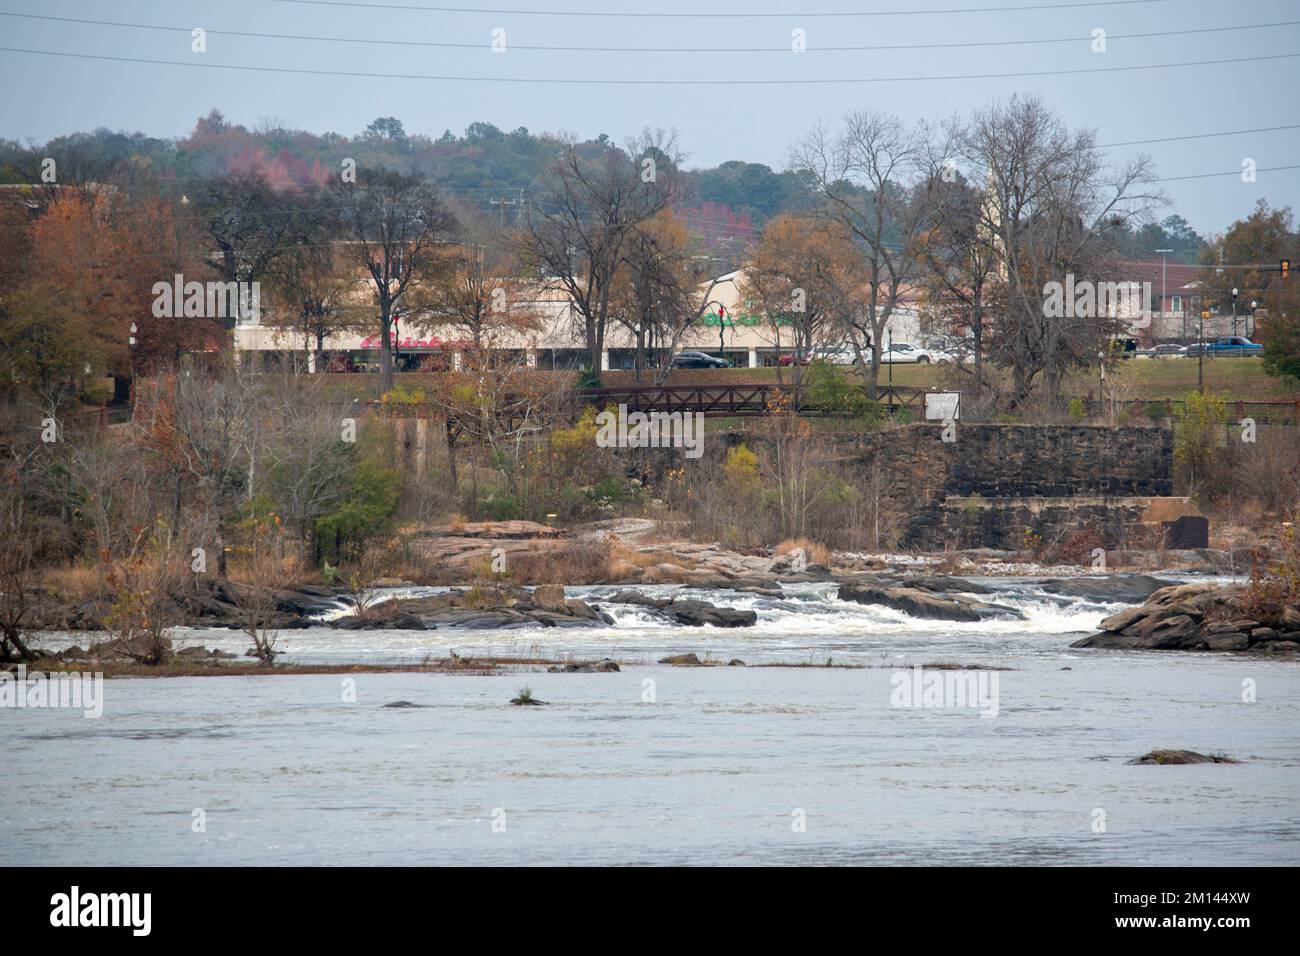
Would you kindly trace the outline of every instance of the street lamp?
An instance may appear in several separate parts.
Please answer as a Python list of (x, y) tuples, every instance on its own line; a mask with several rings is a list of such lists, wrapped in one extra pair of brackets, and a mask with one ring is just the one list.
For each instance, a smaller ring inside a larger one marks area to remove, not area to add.
[[(1162, 255), (1162, 281), (1160, 311), (1162, 317), (1165, 310), (1166, 294), (1167, 254), (1172, 253), (1173, 249), (1157, 249), (1155, 252)], [(1183, 343), (1186, 344), (1186, 319), (1184, 312), (1183, 327)]]
[(134, 407), (135, 389), (136, 367), (136, 352), (137, 342), (136, 335), (138, 331), (136, 323), (131, 323), (129, 331), (130, 333), (128, 341), (131, 367), (131, 379), (129, 399), (129, 404)]
[(1232, 290), (1232, 320), (1233, 336), (1237, 336), (1237, 307), (1239, 291), (1235, 286)]
[(1252, 300), (1250, 304), (1251, 308), (1251, 313), (1250, 320), (1248, 324), (1248, 336), (1253, 338), (1255, 331), (1255, 313), (1257, 309), (1257, 300)]

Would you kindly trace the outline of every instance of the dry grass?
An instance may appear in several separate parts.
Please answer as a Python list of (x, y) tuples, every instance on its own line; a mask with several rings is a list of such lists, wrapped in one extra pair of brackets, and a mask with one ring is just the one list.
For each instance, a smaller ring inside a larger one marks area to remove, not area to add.
[(610, 544), (611, 561), (625, 562), (643, 570), (664, 563), (670, 563), (689, 569), (697, 568), (699, 563), (665, 550), (642, 550), (617, 542)]
[(605, 583), (610, 578), (611, 546), (608, 541), (596, 539), (569, 539), (555, 547), (514, 556), (508, 566), (508, 576), (513, 584), (560, 584), (575, 585)]
[(52, 567), (41, 570), (40, 575), (42, 587), (70, 602), (78, 603), (95, 598), (106, 590), (102, 567), (90, 565), (78, 565), (69, 567)]
[(789, 553), (802, 548), (807, 564), (816, 564), (829, 567), (831, 560), (831, 552), (826, 546), (812, 541), (806, 538), (793, 538), (783, 540), (774, 548), (774, 555), (779, 556)]

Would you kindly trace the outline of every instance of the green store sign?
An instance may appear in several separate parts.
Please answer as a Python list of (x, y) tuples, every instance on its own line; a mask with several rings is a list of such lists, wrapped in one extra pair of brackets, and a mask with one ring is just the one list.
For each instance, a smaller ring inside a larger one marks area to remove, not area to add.
[[(749, 314), (734, 315), (728, 314), (725, 320), (725, 325), (729, 327), (742, 326), (750, 327), (762, 325), (766, 322), (762, 316)], [(715, 310), (704, 315), (702, 320), (703, 325), (715, 327), (724, 324)], [(778, 316), (778, 325), (791, 325), (790, 319), (785, 316)]]

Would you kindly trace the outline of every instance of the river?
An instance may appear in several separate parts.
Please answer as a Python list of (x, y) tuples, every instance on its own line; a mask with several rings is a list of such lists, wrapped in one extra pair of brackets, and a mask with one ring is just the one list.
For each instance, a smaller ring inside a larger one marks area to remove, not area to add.
[[(285, 660), (303, 663), (401, 663), (435, 655), (523, 654), (578, 659), (609, 656), (624, 662), (619, 673), (376, 673), (109, 680), (100, 719), (73, 709), (1, 709), (0, 863), (84, 865), (237, 864), (800, 864), (1295, 865), (1300, 854), (1300, 663), (1242, 655), (1074, 650), (1067, 646), (1120, 606), (1047, 595), (1023, 580), (985, 580), (1025, 618), (952, 625), (838, 601), (829, 585), (801, 585), (780, 598), (712, 591), (693, 595), (760, 613), (756, 627), (730, 630), (665, 626), (640, 608), (622, 606), (611, 628), (498, 631), (339, 631), (321, 625), (280, 635)], [(914, 666), (962, 665), (996, 684), (996, 716), (973, 706), (895, 706)], [(1241, 764), (1133, 766), (1127, 760), (1163, 746), (1229, 754)], [(178, 641), (242, 652), (248, 643), (231, 631), (183, 629)], [(664, 654), (686, 652), (723, 664), (738, 657), (748, 666), (676, 667), (655, 663)], [(523, 685), (549, 706), (510, 706)], [(613, 588), (569, 588), (569, 595), (597, 601)], [(86, 635), (50, 635), (42, 643), (56, 647)], [(863, 667), (761, 666), (830, 663)]]

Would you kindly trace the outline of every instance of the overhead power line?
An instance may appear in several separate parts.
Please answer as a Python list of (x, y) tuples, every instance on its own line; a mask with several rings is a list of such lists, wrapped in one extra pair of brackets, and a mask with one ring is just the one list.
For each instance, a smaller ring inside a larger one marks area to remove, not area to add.
[(1286, 125), (1209, 133), (1183, 135), (1105, 144), (1097, 147), (1103, 149), (1117, 148), (1124, 146), (1141, 145), (1234, 135), (1240, 135), (1296, 129), (1300, 129), (1300, 124)]
[[(490, 48), (490, 40), (471, 42), (311, 35), (205, 28), (208, 35), (282, 40), (392, 46), (486, 50)], [(970, 48), (1075, 43), (1091, 43), (1094, 38), (1090, 35), (1051, 38), (1006, 39), (941, 43), (915, 43), (860, 45), (809, 45), (804, 52), (814, 53), (861, 52), (904, 50)], [(723, 47), (647, 47), (509, 44), (509, 51), (548, 52), (690, 54), (791, 53), (789, 45), (758, 47), (733, 46)], [(191, 34), (193, 26), (177, 26), (0, 11), (0, 16), (30, 20)], [(1300, 25), (1300, 19), (1276, 22), (1108, 35), (1107, 40), (1146, 39), (1285, 27)]]
[(347, 7), (376, 10), (421, 11), (439, 13), (554, 17), (664, 19), (809, 19), (933, 15), (951, 15), (1011, 12), (1051, 11), (1084, 8), (1138, 6), (1166, 0), (1077, 0), (1073, 2), (938, 9), (902, 9), (879, 11), (788, 11), (784, 12), (706, 11), (678, 12), (658, 10), (632, 11), (616, 11), (603, 9), (567, 10), (456, 7), (418, 4), (373, 3), (357, 0), (271, 0), (277, 2), (305, 5)]
[(1035, 71), (915, 76), (842, 78), (687, 79), (515, 77), (465, 76), (362, 71), (350, 71), (212, 63), (68, 52), (4, 46), (0, 52), (117, 62), (218, 70), (386, 80), (425, 80), (432, 81), (540, 85), (659, 86), (729, 86), (840, 85), (1018, 78), (1113, 73), (1205, 66), (1229, 65), (1300, 58), (1300, 52), (1292, 53), (1151, 64)]

